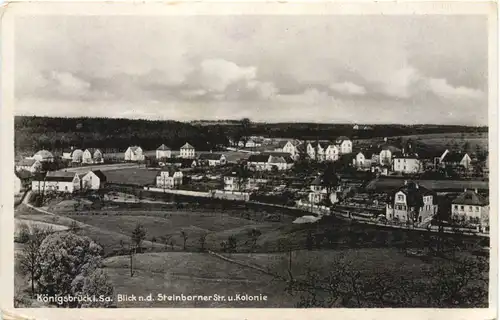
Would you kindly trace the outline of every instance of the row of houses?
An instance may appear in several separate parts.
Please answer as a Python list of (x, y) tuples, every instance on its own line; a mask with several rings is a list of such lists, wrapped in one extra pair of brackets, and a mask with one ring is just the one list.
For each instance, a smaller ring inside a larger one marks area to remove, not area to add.
[(339, 159), (340, 155), (352, 153), (353, 143), (348, 137), (342, 136), (333, 141), (327, 141), (305, 142), (298, 140), (291, 140), (283, 142), (277, 147), (276, 151), (281, 151), (289, 154), (295, 160), (302, 156), (306, 156), (317, 161), (336, 161)]
[(276, 170), (280, 171), (292, 169), (294, 162), (289, 153), (283, 152), (265, 152), (263, 153), (250, 155), (250, 156), (247, 160), (247, 167), (253, 171), (267, 171)]
[(365, 171), (377, 169), (386, 174), (390, 171), (398, 173), (413, 174), (424, 171), (424, 162), (431, 162), (434, 168), (445, 167), (462, 167), (468, 170), (471, 166), (471, 158), (467, 153), (457, 152), (452, 152), (445, 150), (440, 156), (433, 159), (423, 159), (418, 153), (406, 152), (395, 147), (391, 146), (381, 147), (381, 150), (374, 149), (359, 151), (353, 160), (353, 164), (358, 170)]
[[(139, 146), (131, 146), (124, 152), (124, 157), (125, 161), (144, 161), (145, 157), (143, 151), (143, 149)], [(194, 147), (190, 144), (186, 142), (180, 149), (179, 157), (186, 159), (194, 159), (196, 155)], [(161, 160), (172, 158), (172, 150), (164, 144), (161, 144), (156, 150), (156, 159)]]
[[(38, 193), (56, 192), (65, 193), (72, 193), (81, 190), (98, 190), (104, 187), (107, 179), (105, 175), (99, 170), (93, 170), (83, 174), (78, 174), (73, 172), (59, 171), (51, 171), (44, 175), (33, 175), (31, 183), (31, 190)], [(19, 175), (15, 176), (19, 179)]]
[[(411, 182), (405, 181), (403, 185), (389, 195), (388, 201), (386, 207), (386, 218), (389, 220), (409, 221), (421, 224), (431, 221), (438, 212), (437, 194), (433, 191), (422, 186), (415, 182)], [(489, 202), (487, 198), (481, 195), (475, 190), (465, 190), (451, 201), (451, 216), (452, 220), (475, 226), (482, 231), (489, 227)]]

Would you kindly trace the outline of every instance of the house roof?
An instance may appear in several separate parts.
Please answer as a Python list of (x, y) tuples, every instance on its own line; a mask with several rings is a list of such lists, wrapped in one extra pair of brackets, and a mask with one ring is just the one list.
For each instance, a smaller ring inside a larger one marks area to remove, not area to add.
[(73, 181), (74, 178), (76, 174), (74, 172), (56, 171), (49, 171), (51, 172), (47, 172), (45, 179), (47, 181), (63, 181), (68, 182)]
[(453, 203), (451, 204), (473, 205), (477, 205), (482, 206), (488, 205), (488, 200), (474, 191), (472, 190), (467, 190), (461, 194), (451, 202)]
[(419, 159), (419, 158), (418, 154), (414, 153), (415, 154), (404, 154), (401, 152), (395, 152), (397, 153), (393, 154), (393, 158), (398, 159), (396, 158), (403, 159)]
[(164, 144), (163, 144), (157, 148), (157, 150), (162, 151), (167, 151), (172, 150)]
[(273, 156), (271, 155), (269, 159), (269, 163), (286, 163), (285, 159), (283, 158), (285, 157), (279, 156)]
[(288, 143), (288, 142), (292, 142), (293, 145), (293, 142), (291, 141), (280, 141), (278, 144), (278, 148), (282, 148), (281, 149), (285, 147)]
[(311, 184), (311, 185), (318, 186), (322, 185), (322, 181), (321, 176), (320, 178), (319, 176), (315, 178)]
[(74, 149), (73, 151), (72, 149), (71, 155), (72, 157), (76, 155), (74, 154), (79, 154), (81, 157), (83, 153), (83, 150), (79, 149)]
[(405, 183), (390, 194), (389, 201), (394, 202), (395, 195), (399, 192), (403, 192), (406, 196), (406, 202), (409, 207), (419, 207), (423, 206), (423, 196), (433, 196), (433, 202), (436, 203), (436, 193), (433, 191), (426, 188), (422, 186), (417, 183), (409, 181)]
[(137, 150), (137, 149), (141, 148), (138, 146), (130, 146), (129, 149), (130, 147), (131, 151), (135, 153)]
[(448, 152), (444, 157), (442, 161), (446, 162), (450, 162), (452, 163), (456, 162), (460, 162), (466, 154), (467, 153), (455, 152)]
[(35, 159), (24, 159), (20, 160), (17, 164), (19, 166), (30, 166), (30, 168), (33, 164), (37, 162), (37, 160)]
[(285, 156), (284, 159), (286, 163), (291, 164), (289, 163), (294, 163), (294, 160), (290, 157), (292, 156), (287, 155), (289, 156)]
[(260, 154), (254, 154), (249, 157), (247, 161), (250, 162), (265, 162), (267, 163), (269, 161), (270, 155)]
[(194, 147), (188, 143), (186, 143), (179, 149), (194, 149)]
[(88, 150), (92, 155), (97, 151), (101, 151), (97, 148), (86, 148), (85, 151), (86, 151)]
[(384, 144), (380, 146), (380, 150), (382, 151), (383, 150), (388, 150), (392, 153), (398, 152), (402, 150), (392, 145), (386, 144)]
[(222, 154), (218, 153), (203, 153), (199, 155), (199, 159), (202, 160), (220, 160), (222, 156)]
[(343, 141), (350, 140), (347, 136), (340, 136), (336, 139), (336, 143), (342, 143)]
[(163, 168), (162, 167), (161, 172), (168, 172), (169, 174), (169, 176), (173, 176), (178, 170), (173, 169), (175, 168), (168, 167), (167, 168)]
[(92, 170), (92, 171), (100, 180), (101, 181), (106, 181), (107, 179), (103, 172), (100, 170)]
[(36, 153), (35, 154), (36, 157), (37, 155), (42, 157), (42, 159), (53, 158), (53, 154), (50, 152), (46, 150), (41, 150)]

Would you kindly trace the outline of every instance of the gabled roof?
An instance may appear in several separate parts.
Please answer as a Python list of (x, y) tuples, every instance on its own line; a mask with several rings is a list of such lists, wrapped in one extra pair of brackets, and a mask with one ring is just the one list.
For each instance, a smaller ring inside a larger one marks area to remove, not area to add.
[(96, 151), (101, 151), (97, 148), (86, 148), (85, 151), (86, 151), (88, 150), (93, 156)]
[(342, 143), (342, 142), (347, 140), (351, 141), (350, 140), (348, 137), (344, 136), (340, 136), (334, 141), (337, 143)]
[(444, 157), (442, 161), (454, 163), (459, 162), (463, 159), (466, 154), (467, 153), (455, 152), (448, 152)]
[(285, 159), (283, 158), (285, 157), (277, 156), (273, 156), (271, 155), (269, 159), (269, 163), (286, 163)]
[(131, 146), (128, 148), (132, 150), (131, 151), (135, 153), (137, 150), (137, 149), (141, 148), (138, 146)]
[(36, 153), (35, 154), (36, 157), (37, 155), (42, 157), (42, 159), (53, 158), (53, 154), (50, 152), (46, 150), (41, 150)]
[(179, 171), (180, 170), (175, 170), (175, 169), (171, 167), (166, 167), (168, 168), (163, 168), (162, 167), (161, 172), (168, 172), (169, 176), (172, 177), (175, 173)]
[(199, 155), (199, 159), (202, 160), (220, 160), (222, 156), (222, 154), (218, 153), (203, 153)]
[(417, 183), (409, 181), (399, 187), (390, 194), (389, 201), (394, 202), (395, 195), (399, 192), (403, 192), (406, 196), (407, 206), (412, 207), (419, 207), (423, 206), (423, 196), (434, 196), (433, 199), (434, 205), (437, 201), (435, 192), (426, 188), (422, 186)]
[(47, 181), (59, 181), (72, 182), (75, 177), (76, 173), (72, 172), (58, 171), (49, 171), (51, 172), (47, 172), (45, 179)]
[(186, 143), (179, 149), (194, 149), (194, 147), (188, 143)]
[(100, 170), (92, 170), (92, 171), (100, 180), (101, 181), (105, 182), (107, 179), (103, 172)]
[(392, 153), (398, 152), (402, 150), (392, 145), (386, 144), (384, 144), (380, 146), (380, 150), (382, 151), (383, 150), (388, 150)]
[(475, 205), (484, 206), (489, 204), (488, 200), (474, 191), (472, 190), (467, 190), (461, 194), (456, 198), (452, 201), (452, 204), (471, 205)]
[(319, 176), (315, 178), (311, 184), (312, 185), (316, 186), (320, 186), (322, 185), (322, 181), (321, 176), (320, 178)]
[(288, 143), (289, 142), (293, 142), (291, 141), (280, 141), (278, 144), (278, 148), (279, 148), (283, 149)]
[(39, 160), (33, 159), (24, 159), (20, 160), (17, 164), (19, 166), (30, 166), (30, 167)]
[(162, 151), (167, 151), (172, 150), (164, 144), (163, 144), (157, 148), (157, 150)]
[(247, 161), (250, 162), (255, 162), (259, 163), (266, 162), (266, 163), (269, 161), (270, 155), (260, 154), (254, 154), (249, 157)]
[(396, 159), (419, 159), (419, 158), (418, 154), (414, 153), (415, 154), (404, 154), (401, 152), (397, 152), (393, 154), (393, 158)]

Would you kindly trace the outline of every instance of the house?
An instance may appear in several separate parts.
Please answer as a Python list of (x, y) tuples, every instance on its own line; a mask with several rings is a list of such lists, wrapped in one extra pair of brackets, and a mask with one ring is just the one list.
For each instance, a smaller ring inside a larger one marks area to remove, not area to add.
[(394, 154), (401, 151), (399, 148), (389, 145), (386, 144), (381, 146), (381, 149), (379, 155), (379, 163), (382, 165), (392, 165), (392, 158), (393, 154)]
[(392, 169), (394, 172), (408, 174), (412, 174), (419, 173), (423, 170), (423, 166), (421, 160), (419, 159), (417, 154), (406, 154), (398, 153), (393, 156), (392, 165)]
[(358, 126), (357, 124), (353, 126), (353, 130), (359, 130), (359, 124)]
[(339, 150), (341, 154), (347, 154), (352, 153), (352, 142), (348, 137), (344, 136), (341, 136), (337, 138), (335, 142), (336, 145), (339, 146)]
[(428, 221), (436, 214), (438, 209), (436, 193), (422, 186), (418, 185), (418, 183), (405, 181), (403, 185), (396, 190), (390, 193), (386, 207), (386, 218), (389, 220), (396, 220), (420, 223)]
[(382, 165), (378, 163), (373, 163), (373, 161), (370, 169), (372, 173), (378, 174), (384, 176), (390, 175), (389, 174), (391, 167), (388, 165)]
[(182, 171), (174, 169), (175, 168), (166, 168), (161, 170), (161, 172), (157, 175), (156, 180), (156, 186), (160, 188), (168, 189), (172, 189), (182, 185), (183, 181), (183, 175)]
[(476, 190), (469, 190), (465, 189), (465, 191), (456, 197), (451, 203), (451, 215), (453, 220), (476, 225), (482, 228), (489, 226), (489, 204), (488, 199), (478, 194)]
[(124, 157), (125, 161), (144, 161), (145, 159), (142, 148), (138, 146), (130, 146), (125, 152)]
[(308, 197), (309, 203), (314, 204), (319, 204), (323, 202), (328, 199), (333, 205), (339, 201), (337, 193), (340, 191), (340, 186), (334, 186), (334, 190), (329, 193), (327, 189), (324, 185), (321, 177), (318, 177), (313, 180), (310, 187), (311, 191), (309, 192)]
[(104, 187), (107, 180), (106, 176), (105, 176), (101, 170), (92, 170), (87, 173), (81, 178), (82, 188), (82, 189), (86, 189), (97, 190), (101, 189)]
[(104, 158), (103, 154), (100, 149), (92, 148), (87, 148), (82, 154), (82, 158), (81, 162), (87, 164), (95, 164), (104, 163)]
[(195, 148), (191, 145), (189, 143), (185, 143), (180, 149), (180, 157), (183, 158), (190, 159), (194, 159), (195, 157)]
[(267, 153), (262, 153), (262, 155), (269, 156), (268, 162), (270, 170), (272, 170), (274, 166), (278, 171), (284, 170), (288, 170), (292, 168), (294, 163), (293, 159), (291, 157), (288, 153), (284, 152), (265, 152)]
[(163, 160), (159, 163), (161, 167), (162, 166), (171, 166), (181, 168), (193, 168), (197, 166), (198, 165), (197, 160), (193, 159), (175, 158), (168, 158), (164, 159), (161, 159)]
[(238, 176), (237, 172), (234, 171), (224, 175), (223, 181), (224, 179), (224, 191), (233, 192), (242, 192), (254, 190), (258, 190), (260, 182), (265, 184), (266, 180), (251, 178), (247, 178), (243, 179)]
[(302, 144), (300, 141), (290, 140), (280, 144), (279, 148), (275, 151), (280, 151), (286, 153), (287, 153), (294, 159), (299, 159), (301, 150), (299, 148)]
[(444, 167), (453, 167), (455, 168), (460, 166), (466, 169), (470, 169), (471, 167), (471, 158), (467, 153), (457, 152), (450, 152), (449, 150), (445, 150), (441, 157), (440, 156), (439, 163)]
[(325, 152), (325, 160), (328, 161), (337, 161), (339, 158), (340, 151), (338, 146), (333, 144), (330, 144), (327, 148)]
[(71, 161), (75, 163), (81, 163), (83, 158), (83, 150), (79, 149), (76, 149), (72, 151), (71, 156)]
[(31, 158), (37, 160), (40, 162), (54, 162), (54, 155), (50, 152), (46, 150), (41, 150), (34, 154), (35, 155)]
[(199, 155), (198, 159), (198, 163), (202, 166), (218, 166), (225, 165), (227, 162), (226, 158), (223, 154), (217, 153), (203, 153)]
[(269, 162), (270, 156), (271, 155), (261, 154), (253, 154), (248, 158), (247, 163), (248, 168), (257, 171), (266, 171), (271, 169)]
[(171, 158), (171, 149), (164, 144), (163, 144), (157, 148), (156, 151), (156, 159), (162, 159)]
[(365, 171), (370, 170), (371, 166), (373, 162), (372, 158), (375, 153), (373, 150), (363, 150), (365, 151), (361, 151), (356, 154), (355, 163), (355, 167), (359, 170)]
[(247, 148), (251, 148), (260, 147), (262, 144), (253, 139), (248, 140), (245, 144), (246, 149)]
[(51, 172), (47, 172), (46, 177), (40, 176), (36, 178), (32, 181), (32, 190), (36, 192), (46, 192), (51, 191), (67, 193), (72, 193), (75, 191), (80, 190), (80, 179), (78, 174), (70, 172), (60, 171)]
[(326, 150), (330, 144), (328, 141), (319, 141), (315, 143), (308, 143), (306, 148), (308, 156), (312, 159), (319, 161), (324, 161), (326, 157), (325, 154)]
[(42, 165), (41, 162), (35, 159), (21, 159), (16, 165), (16, 171), (20, 171), (24, 170), (33, 173), (40, 171), (42, 169)]

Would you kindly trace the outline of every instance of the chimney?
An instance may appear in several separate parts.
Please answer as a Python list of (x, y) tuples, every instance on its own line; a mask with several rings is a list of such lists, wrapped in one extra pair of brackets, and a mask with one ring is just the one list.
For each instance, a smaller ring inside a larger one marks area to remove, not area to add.
[(384, 137), (384, 142), (387, 142), (387, 137)]
[(415, 188), (418, 189), (419, 189), (419, 186), (417, 182), (415, 182)]
[(408, 181), (406, 180), (404, 180), (404, 185), (407, 185), (408, 183)]
[(465, 187), (464, 192), (467, 192), (467, 188), (466, 189)]
[(478, 192), (478, 189), (476, 189), (478, 188), (474, 189), (474, 191), (477, 195)]

